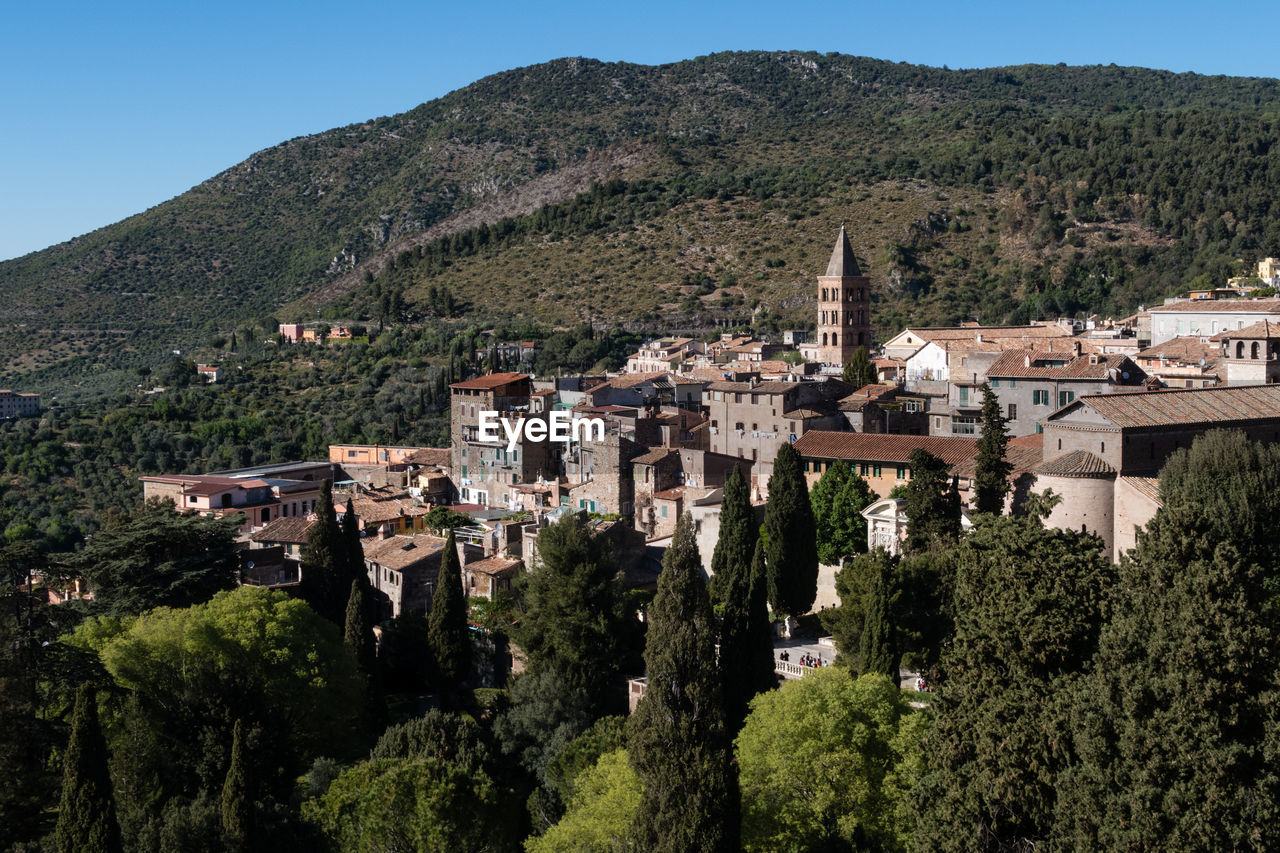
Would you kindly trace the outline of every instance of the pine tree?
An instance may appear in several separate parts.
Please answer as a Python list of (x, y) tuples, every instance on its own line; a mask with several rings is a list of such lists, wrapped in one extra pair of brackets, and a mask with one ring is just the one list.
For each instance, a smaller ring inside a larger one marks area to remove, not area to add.
[(763, 526), (767, 537), (766, 564), (769, 575), (769, 597), (775, 611), (795, 616), (805, 615), (812, 606), (817, 594), (818, 561), (815, 522), (799, 455), (791, 444), (783, 444), (779, 449), (769, 481), (769, 494)]
[(69, 742), (63, 758), (63, 785), (54, 837), (54, 849), (59, 853), (118, 853), (122, 846), (109, 772), (106, 746), (99, 726), (96, 695), (90, 684), (82, 684), (77, 691)]
[(865, 347), (858, 347), (851, 356), (849, 361), (845, 364), (840, 378), (855, 389), (859, 389), (877, 382), (877, 376), (875, 367), (871, 362)]
[(434, 662), (434, 672), (438, 681), (437, 687), (445, 692), (455, 690), (469, 675), (471, 662), (471, 647), (466, 606), (462, 588), (461, 571), (454, 534), (451, 529), (447, 537), (439, 568), (428, 625), (428, 638)]
[(948, 466), (944, 461), (922, 449), (915, 449), (909, 457), (912, 477), (907, 485), (904, 511), (907, 517), (907, 532), (903, 548), (907, 553), (927, 551), (936, 544), (942, 545), (956, 541), (960, 533), (959, 496), (952, 481), (949, 485)]
[(244, 754), (244, 734), (242, 721), (238, 719), (234, 725), (231, 758), (221, 796), (221, 817), (222, 829), (232, 850), (245, 850), (249, 844), (251, 831), (251, 796), (249, 788), (249, 764)]
[(874, 577), (866, 608), (859, 645), (857, 670), (861, 674), (882, 674), (888, 676), (895, 685), (899, 682), (899, 655), (894, 622), (891, 610), (892, 594), (892, 581), (890, 564), (882, 563)]
[(715, 626), (689, 515), (680, 518), (670, 547), (665, 552), (657, 592), (649, 612), (649, 629), (645, 652), (648, 687), (630, 721), (628, 743), (631, 763), (643, 782), (644, 794), (634, 823), (640, 849), (657, 853), (685, 853), (689, 851), (737, 851), (739, 820), (737, 790), (731, 767), (731, 743), (726, 727), (715, 648)]
[(739, 731), (748, 713), (748, 704), (755, 695), (776, 686), (776, 681), (771, 628), (767, 608), (767, 577), (762, 543), (757, 540), (752, 561), (747, 571), (737, 572), (727, 587), (722, 623), (719, 657), (725, 706), (726, 726), (731, 735)]
[(321, 486), (321, 494), (315, 509), (316, 522), (308, 529), (301, 556), (303, 596), (319, 614), (340, 626), (344, 620), (348, 583), (342, 582), (347, 573), (347, 555), (334, 509), (331, 482), (327, 480)]
[(982, 387), (983, 392), (982, 419), (982, 434), (977, 443), (976, 472), (974, 482), (974, 508), (977, 513), (1003, 514), (1006, 497), (1010, 490), (1009, 476), (1014, 468), (1007, 458), (1008, 435), (1007, 420), (1001, 411), (999, 398), (985, 382)]
[(720, 528), (711, 563), (712, 576), (710, 588), (714, 604), (726, 603), (727, 590), (737, 575), (745, 576), (749, 572), (752, 556), (759, 533), (759, 526), (750, 502), (748, 486), (739, 466), (735, 464), (725, 482), (720, 515)]

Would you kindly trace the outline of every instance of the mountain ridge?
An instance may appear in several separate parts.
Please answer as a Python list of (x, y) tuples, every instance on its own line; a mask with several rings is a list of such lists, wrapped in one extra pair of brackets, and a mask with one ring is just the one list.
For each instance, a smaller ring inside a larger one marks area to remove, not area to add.
[[(1122, 294), (1093, 296), (1062, 276), (1063, 256), (1101, 257), (1129, 278), (1145, 276), (1137, 259), (1113, 260), (1107, 251), (1132, 248), (1124, 237), (1094, 248), (1087, 228), (1148, 229), (1143, 240), (1175, 258), (1187, 275), (1223, 272), (1231, 258), (1274, 245), (1279, 176), (1265, 161), (1277, 138), (1280, 82), (1121, 67), (1027, 65), (953, 71), (842, 55), (782, 51), (721, 53), (654, 67), (570, 57), (495, 74), (408, 111), (281, 142), (234, 165), (174, 199), (62, 244), (0, 264), (0, 362), (11, 372), (56, 368), (69, 375), (87, 362), (112, 366), (143, 360), (221, 329), (266, 318), (297, 319), (325, 313), (368, 314), (369, 287), (402, 287), (412, 317), (424, 312), (426, 290), (469, 264), (448, 247), (426, 253), (441, 260), (431, 273), (417, 265), (417, 250), (583, 197), (592, 185), (616, 179), (651, 187), (659, 202), (633, 202), (627, 194), (601, 200), (601, 215), (628, 220), (640, 205), (653, 222), (673, 222), (706, 187), (736, 214), (778, 216), (789, 222), (835, 217), (830, 207), (886, 181), (921, 182), (933, 193), (961, 197), (980, 233), (954, 238), (946, 256), (914, 237), (913, 221), (894, 222), (861, 248), (892, 316), (918, 303), (922, 315), (957, 316), (983, 300), (967, 296), (947, 308), (933, 286), (952, 263), (983, 274), (957, 278), (959, 288), (973, 291), (1023, 268), (1025, 254), (1007, 257), (1000, 247), (1043, 224), (1051, 288), (1082, 292), (1074, 304), (1101, 311), (1155, 291), (1142, 279)], [(728, 291), (773, 313), (804, 285), (773, 267), (673, 265), (654, 286), (679, 290), (695, 274), (764, 277), (762, 288)], [(124, 329), (134, 337), (115, 352), (59, 333), (68, 326)], [(476, 321), (518, 314), (495, 301), (503, 289), (481, 286), (469, 301)], [(414, 252), (413, 274), (387, 270), (388, 258)], [(895, 277), (923, 283), (908, 300), (887, 286)], [(935, 205), (942, 228), (964, 214)], [(623, 256), (644, 282), (643, 255)], [(638, 308), (606, 322), (640, 323)], [(1030, 285), (1009, 280), (1003, 292), (1012, 297)], [(996, 243), (996, 260), (983, 260), (982, 242)], [(768, 223), (740, 238), (767, 240)], [(664, 292), (649, 312), (685, 294)], [(1063, 246), (1079, 230), (1082, 246)], [(538, 292), (569, 293), (552, 283)]]

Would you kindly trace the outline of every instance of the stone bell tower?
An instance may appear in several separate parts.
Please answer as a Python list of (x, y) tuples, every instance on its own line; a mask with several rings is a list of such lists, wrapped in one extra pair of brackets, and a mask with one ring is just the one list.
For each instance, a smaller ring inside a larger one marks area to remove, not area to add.
[(822, 363), (840, 366), (846, 363), (859, 346), (871, 349), (870, 323), (869, 278), (862, 275), (842, 224), (825, 275), (818, 277), (818, 318), (816, 338)]

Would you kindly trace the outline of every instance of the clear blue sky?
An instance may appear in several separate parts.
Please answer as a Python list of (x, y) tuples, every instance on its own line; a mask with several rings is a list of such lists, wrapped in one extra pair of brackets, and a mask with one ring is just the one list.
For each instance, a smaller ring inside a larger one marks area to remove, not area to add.
[(385, 3), (288, 2), (67, 2), (19, 3), (6, 3), (0, 67), (0, 259), (15, 257), (103, 226), (171, 198), (255, 152), (289, 138), (404, 110), (497, 71), (570, 55), (655, 64), (731, 49), (793, 49), (830, 51), (956, 68), (1025, 63), (1122, 64), (1210, 74), (1280, 77), (1280, 2), (1094, 2), (848, 2), (595, 2)]

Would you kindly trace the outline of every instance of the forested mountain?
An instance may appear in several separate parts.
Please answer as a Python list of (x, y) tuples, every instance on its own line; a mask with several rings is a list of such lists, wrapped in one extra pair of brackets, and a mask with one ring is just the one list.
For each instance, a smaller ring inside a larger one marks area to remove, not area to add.
[(581, 321), (639, 329), (753, 322), (764, 328), (812, 323), (812, 281), (842, 220), (875, 284), (880, 332), (904, 321), (1011, 320), (1083, 311), (1121, 314), (1184, 287), (1195, 275), (1225, 276), (1235, 260), (1280, 253), (1280, 167), (1273, 152), (1280, 130), (1280, 82), (1114, 67), (1033, 66), (957, 71), (830, 54), (744, 52), (649, 67), (569, 58), (498, 74), (401, 114), (288, 141), (257, 154), (169, 202), (64, 244), (0, 264), (0, 368), (48, 382), (135, 366), (248, 321), (336, 317), (379, 320), (449, 315), (480, 323), (502, 320)]

